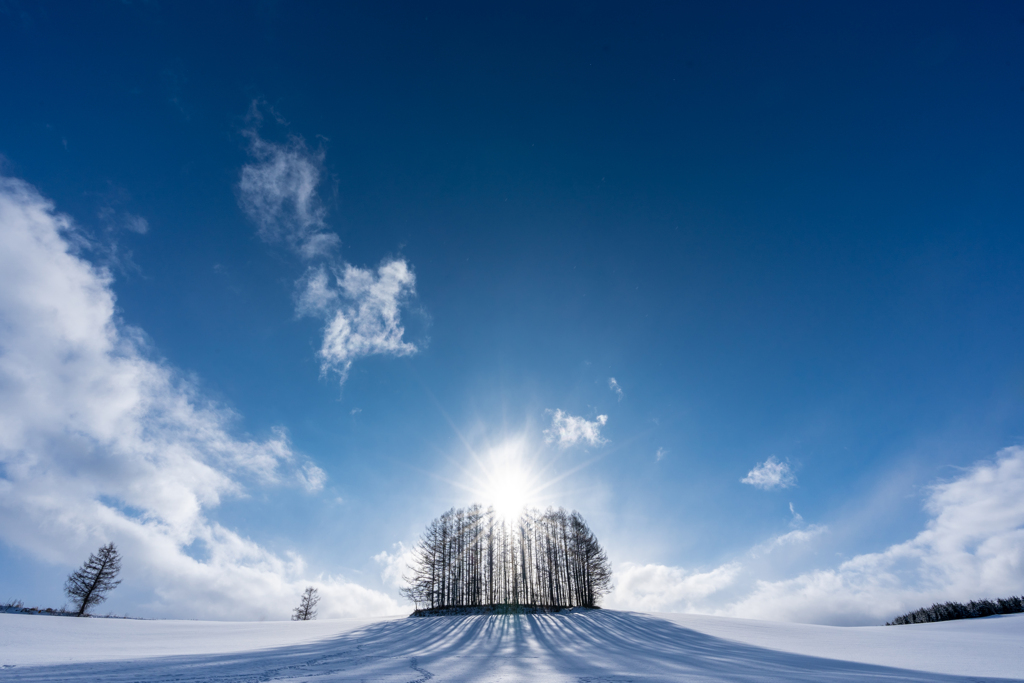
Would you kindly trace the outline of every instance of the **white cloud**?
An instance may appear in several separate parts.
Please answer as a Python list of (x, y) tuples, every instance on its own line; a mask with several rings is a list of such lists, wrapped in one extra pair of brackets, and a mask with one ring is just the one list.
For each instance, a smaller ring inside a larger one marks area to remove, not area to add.
[[(999, 453), (995, 461), (980, 461), (958, 478), (932, 487), (924, 506), (932, 517), (917, 536), (879, 552), (859, 555), (834, 567), (804, 572), (790, 578), (771, 580), (761, 578), (768, 555), (784, 548), (808, 550), (828, 529), (815, 524), (768, 540), (752, 549), (744, 558), (701, 573), (660, 565), (628, 565), (617, 573), (618, 586), (608, 601), (619, 608), (693, 611), (730, 616), (832, 624), (878, 624), (904, 612), (939, 601), (999, 597), (1019, 593), (1024, 580), (1024, 449), (1015, 446)], [(718, 581), (707, 581), (690, 577), (719, 577)]]
[(403, 259), (383, 262), (375, 271), (344, 264), (338, 271), (329, 273), (324, 266), (310, 269), (300, 286), (297, 309), (300, 314), (321, 316), (327, 321), (319, 354), (322, 372), (336, 371), (344, 382), (354, 359), (371, 355), (410, 355), (418, 350), (415, 345), (403, 340), (404, 330), (400, 318), (401, 306), (415, 294), (415, 275)]
[[(917, 537), (879, 552), (857, 556), (833, 569), (810, 572), (786, 581), (759, 582), (755, 591), (745, 600), (732, 607), (733, 612), (743, 611), (757, 617), (772, 613), (796, 620), (820, 620), (838, 613), (850, 621), (881, 620), (937, 601), (973, 599), (1017, 594), (1024, 583), (1024, 449), (1017, 447), (1003, 450), (994, 462), (980, 462), (956, 480), (932, 487), (924, 508), (933, 516)], [(839, 604), (830, 604), (826, 598), (833, 594)]]
[(668, 452), (666, 449), (659, 447), (656, 452), (655, 456), (656, 458), (656, 462), (660, 462), (667, 454)]
[(594, 421), (589, 421), (584, 418), (568, 414), (558, 409), (553, 411), (551, 427), (543, 432), (547, 443), (555, 443), (563, 449), (583, 442), (595, 447), (607, 443), (607, 439), (601, 437), (600, 430), (607, 422), (608, 416), (599, 414)]
[(609, 389), (616, 393), (618, 400), (621, 401), (624, 395), (623, 391), (617, 381), (614, 377), (610, 377), (608, 381)]
[[(0, 180), (0, 539), (45, 561), (74, 566), (103, 542), (117, 542), (135, 588), (150, 587), (155, 598), (145, 609), (153, 615), (219, 618), (286, 618), (309, 579), (300, 556), (280, 557), (210, 519), (209, 514), (225, 497), (245, 495), (249, 487), (293, 483), (315, 491), (324, 485), (324, 472), (294, 452), (283, 429), (264, 439), (239, 438), (230, 433), (234, 414), (210, 402), (146, 346), (141, 331), (123, 324), (117, 314), (110, 275), (77, 256), (67, 240), (74, 227), (29, 185), (14, 179)], [(389, 597), (335, 577), (315, 579), (324, 595), (323, 616), (396, 612), (397, 605)]]
[(625, 563), (615, 571), (615, 587), (606, 604), (613, 608), (643, 611), (665, 611), (669, 608), (681, 611), (693, 611), (695, 605), (701, 600), (733, 584), (741, 568), (738, 563), (726, 564), (706, 572), (694, 572), (675, 567), (653, 564), (640, 565), (631, 563)]
[(717, 567), (694, 569), (656, 564), (623, 563), (615, 570), (615, 587), (606, 602), (609, 607), (621, 609), (672, 612), (720, 613), (731, 601), (748, 594), (758, 574), (770, 568), (772, 550), (806, 544), (828, 531), (824, 526), (812, 525), (805, 529), (795, 530), (772, 538), (752, 548), (740, 558), (725, 563)]
[(322, 151), (310, 151), (301, 137), (291, 136), (286, 144), (271, 143), (261, 137), (258, 129), (262, 119), (258, 103), (254, 102), (250, 111), (251, 127), (244, 132), (249, 141), (249, 152), (254, 161), (243, 166), (238, 186), (239, 205), (259, 227), (259, 235), (267, 242), (283, 241), (306, 259), (329, 254), (341, 243), (337, 235), (327, 230), (325, 223), (326, 212), (317, 192), (322, 170), (324, 155)]
[(400, 588), (406, 585), (403, 576), (409, 572), (408, 568), (414, 560), (413, 549), (405, 547), (403, 543), (399, 542), (392, 545), (393, 552), (383, 551), (372, 558), (381, 566), (381, 578), (383, 583), (394, 588)]
[(771, 456), (764, 463), (760, 463), (751, 470), (740, 482), (765, 490), (769, 490), (777, 488), (787, 488), (796, 484), (796, 478), (787, 463), (778, 461), (775, 456)]
[(238, 189), (239, 205), (259, 227), (259, 234), (267, 242), (284, 242), (306, 259), (322, 258), (326, 263), (309, 268), (298, 284), (296, 310), (299, 315), (321, 317), (327, 322), (319, 354), (322, 375), (335, 370), (344, 384), (354, 359), (370, 355), (410, 355), (418, 350), (414, 344), (404, 341), (400, 313), (402, 305), (415, 295), (415, 274), (404, 259), (387, 259), (375, 270), (356, 267), (337, 258), (338, 236), (326, 229), (326, 213), (317, 192), (322, 172), (323, 151), (311, 152), (300, 137), (291, 136), (285, 145), (263, 140), (258, 131), (262, 119), (260, 102), (254, 102), (249, 114), (252, 126), (245, 131), (253, 161), (242, 168)]
[(322, 489), (327, 477), (326, 473), (320, 468), (311, 462), (306, 462), (296, 474), (297, 481), (310, 493), (316, 492)]
[(296, 309), (299, 315), (311, 316), (328, 315), (339, 306), (340, 295), (338, 288), (331, 282), (332, 278), (325, 267), (320, 266), (309, 269), (303, 279), (299, 281), (299, 285), (296, 304)]

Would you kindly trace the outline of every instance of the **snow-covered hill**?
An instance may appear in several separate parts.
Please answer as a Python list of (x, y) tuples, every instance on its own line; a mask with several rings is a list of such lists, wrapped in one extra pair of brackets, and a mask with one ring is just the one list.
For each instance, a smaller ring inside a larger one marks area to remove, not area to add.
[(973, 681), (998, 678), (1024, 680), (1024, 615), (907, 626), (844, 628), (671, 614), (642, 614), (606, 610), (571, 614), (368, 619), (252, 623), (83, 619), (0, 614), (0, 681), (275, 681), (279, 680), (468, 681)]

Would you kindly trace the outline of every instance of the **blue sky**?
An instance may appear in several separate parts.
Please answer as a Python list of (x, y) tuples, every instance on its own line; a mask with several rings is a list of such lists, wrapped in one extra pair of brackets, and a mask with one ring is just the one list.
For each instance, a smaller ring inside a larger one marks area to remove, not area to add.
[(505, 497), (580, 509), (610, 553), (618, 581), (609, 606), (870, 624), (926, 601), (1017, 593), (1024, 575), (1024, 381), (1021, 262), (1024, 255), (1024, 12), (1014, 3), (743, 4), (685, 7), (542, 4), (511, 7), (244, 3), (212, 9), (200, 3), (4, 3), (0, 4), (2, 224), (5, 236), (0, 343), (0, 576), (8, 593), (32, 603), (59, 606), (64, 575), (104, 541), (124, 548), (125, 580), (106, 606), (142, 616), (285, 619), (305, 584), (321, 585), (326, 615), (398, 612), (397, 569), (425, 523), (452, 506)]

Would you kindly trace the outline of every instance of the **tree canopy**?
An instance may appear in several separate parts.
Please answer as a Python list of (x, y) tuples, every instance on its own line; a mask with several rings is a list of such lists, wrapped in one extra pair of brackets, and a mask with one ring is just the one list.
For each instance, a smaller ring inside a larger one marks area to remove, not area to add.
[(493, 606), (523, 606), (554, 609), (573, 607), (595, 607), (610, 588), (611, 570), (607, 556), (580, 514), (562, 509), (526, 510), (515, 520), (502, 519), (490, 508), (474, 505), (464, 509), (452, 509), (431, 522), (414, 549), (408, 585), (402, 592), (419, 609), (434, 609)]

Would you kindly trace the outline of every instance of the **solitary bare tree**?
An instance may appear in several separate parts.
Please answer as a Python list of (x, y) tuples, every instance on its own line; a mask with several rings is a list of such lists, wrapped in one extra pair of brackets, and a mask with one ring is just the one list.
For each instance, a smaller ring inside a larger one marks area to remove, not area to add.
[(293, 610), (292, 620), (312, 620), (316, 618), (317, 612), (315, 608), (320, 599), (316, 587), (308, 586), (304, 592), (299, 606)]
[(83, 616), (89, 608), (106, 601), (106, 593), (116, 587), (121, 581), (115, 579), (120, 570), (120, 557), (113, 542), (101, 547), (96, 554), (92, 554), (82, 567), (69, 575), (65, 584), (65, 591), (77, 611), (76, 616)]

